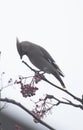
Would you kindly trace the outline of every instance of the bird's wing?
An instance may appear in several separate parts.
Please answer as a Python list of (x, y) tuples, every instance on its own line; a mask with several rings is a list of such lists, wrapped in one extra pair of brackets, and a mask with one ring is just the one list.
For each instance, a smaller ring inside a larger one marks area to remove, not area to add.
[(51, 63), (55, 61), (54, 60), (51, 56), (44, 48), (40, 47), (40, 49), (42, 53), (46, 60), (47, 60)]
[(64, 77), (64, 75), (60, 68), (59, 67), (55, 62), (52, 63), (53, 65), (58, 71), (61, 76)]
[(60, 75), (64, 77), (64, 75), (60, 68), (59, 67), (55, 62), (53, 58), (51, 56), (44, 48), (40, 47), (40, 51), (41, 50), (44, 57), (44, 58), (56, 68)]

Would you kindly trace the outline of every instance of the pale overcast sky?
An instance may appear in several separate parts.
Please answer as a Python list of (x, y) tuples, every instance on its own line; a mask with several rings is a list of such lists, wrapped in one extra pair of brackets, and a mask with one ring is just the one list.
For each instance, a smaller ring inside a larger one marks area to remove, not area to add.
[[(16, 49), (16, 37), (18, 37), (19, 41), (23, 41), (25, 40), (33, 42), (42, 46), (47, 50), (48, 50), (57, 63), (65, 74), (65, 78), (63, 79), (69, 91), (80, 97), (83, 93), (83, 78), (82, 80), (83, 72), (83, 36), (83, 1), (81, 0), (13, 0), (2, 0), (4, 1), (0, 1), (0, 50), (2, 53), (0, 63), (0, 73), (4, 70), (6, 74), (4, 77), (5, 83), (5, 85), (7, 80), (11, 77), (15, 79), (16, 79), (18, 75), (21, 75), (26, 76), (31, 74), (29, 73), (33, 74), (26, 66), (22, 64), (19, 56)], [(79, 109), (71, 107), (71, 106), (60, 105), (60, 106), (54, 108), (52, 112), (52, 115), (48, 115), (44, 120), (52, 126), (56, 128), (58, 130), (83, 130), (83, 111)], [(3, 90), (2, 95), (4, 97), (12, 98), (22, 102), (26, 107), (27, 106), (28, 100), (23, 98), (19, 93), (19, 89), (16, 87), (12, 87), (14, 88), (9, 87), (9, 88)], [(61, 97), (65, 97), (65, 95), (56, 89), (49, 85), (44, 82), (38, 83), (41, 87), (38, 93), (40, 97), (41, 96), (47, 93), (55, 95), (57, 98), (57, 96)], [(49, 80), (51, 79), (54, 83), (56, 81), (56, 85), (60, 85), (55, 79), (55, 78), (50, 75), (46, 75)], [(34, 127), (38, 127), (40, 130), (40, 125), (37, 126), (37, 125), (33, 123)], [(24, 119), (27, 120), (27, 116), (24, 112)], [(30, 64), (29, 60), (25, 57), (23, 58)], [(10, 110), (10, 107), (5, 110), (4, 111)], [(11, 107), (11, 114), (13, 109)], [(20, 113), (20, 109), (19, 114), (21, 117)], [(30, 104), (29, 107), (31, 109)], [(32, 117), (31, 120), (32, 122)]]

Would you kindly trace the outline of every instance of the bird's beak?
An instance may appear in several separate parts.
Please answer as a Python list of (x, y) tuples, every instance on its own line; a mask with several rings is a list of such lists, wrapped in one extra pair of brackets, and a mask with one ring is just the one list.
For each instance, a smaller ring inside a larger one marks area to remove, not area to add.
[(21, 61), (22, 60), (22, 56), (20, 56)]

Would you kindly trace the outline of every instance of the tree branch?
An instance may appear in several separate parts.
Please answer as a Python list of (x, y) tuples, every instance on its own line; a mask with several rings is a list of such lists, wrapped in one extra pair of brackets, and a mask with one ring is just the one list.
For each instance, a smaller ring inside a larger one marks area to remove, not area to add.
[(43, 76), (43, 80), (50, 84), (51, 85), (62, 91), (66, 93), (72, 97), (76, 100), (80, 102), (82, 104), (83, 104), (83, 100), (80, 98), (79, 98), (71, 93), (69, 91), (59, 87), (59, 86), (56, 85), (49, 81), (44, 77)]
[(21, 103), (17, 102), (14, 100), (6, 98), (0, 98), (0, 101), (10, 103), (16, 105), (25, 111), (38, 121), (40, 123), (46, 127), (51, 130), (57, 130), (55, 129), (43, 121), (41, 120), (29, 110), (24, 107)]
[(83, 110), (83, 105), (73, 103), (73, 102), (65, 98), (62, 98), (67, 101), (63, 101), (59, 99), (52, 95), (48, 95), (48, 93), (45, 98), (46, 99), (53, 99), (57, 101), (57, 103), (52, 106), (56, 106), (55, 105), (57, 106), (61, 104), (71, 105), (72, 106), (79, 108)]

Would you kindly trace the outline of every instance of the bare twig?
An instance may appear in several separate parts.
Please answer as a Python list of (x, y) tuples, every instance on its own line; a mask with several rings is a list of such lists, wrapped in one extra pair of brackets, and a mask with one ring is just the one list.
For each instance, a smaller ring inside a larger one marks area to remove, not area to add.
[[(38, 70), (36, 70), (31, 67), (24, 61), (21, 62), (23, 63), (33, 71), (36, 73), (37, 71)], [(39, 72), (40, 71), (38, 71), (38, 72)]]
[(76, 100), (83, 104), (83, 100), (80, 98), (79, 98), (73, 94), (69, 92), (69, 91), (62, 88), (56, 85), (49, 81), (44, 77), (43, 80), (55, 87), (59, 89), (60, 90), (61, 90), (66, 93), (72, 97)]
[[(57, 98), (52, 95), (46, 95), (45, 100), (49, 99), (53, 99), (57, 101), (56, 106), (61, 105), (59, 104), (64, 104), (73, 106), (79, 108), (81, 108), (83, 111), (83, 105), (73, 103), (73, 102), (65, 98), (62, 98), (67, 101), (63, 101)], [(55, 104), (54, 105), (55, 107)]]

